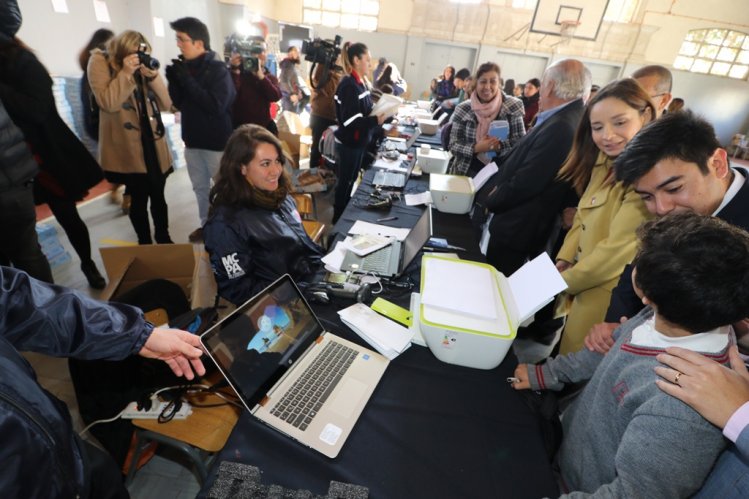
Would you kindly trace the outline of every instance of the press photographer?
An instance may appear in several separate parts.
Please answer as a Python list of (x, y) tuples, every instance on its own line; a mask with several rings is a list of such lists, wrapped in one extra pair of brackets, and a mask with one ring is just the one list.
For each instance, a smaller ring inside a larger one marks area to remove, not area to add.
[(282, 94), (282, 109), (285, 111), (291, 111), (299, 114), (303, 111), (311, 96), (311, 92), (306, 83), (300, 68), (300, 57), (298, 48), (294, 46), (290, 46), (287, 52), (287, 56), (279, 65), (281, 69), (279, 81)]
[(341, 51), (340, 47), (341, 37), (337, 35), (334, 41), (317, 39), (312, 41), (304, 40), (301, 52), (305, 54), (305, 60), (312, 62), (310, 77), (312, 92), (310, 103), (311, 110), (310, 125), (312, 132), (312, 145), (310, 155), (310, 167), (322, 167), (322, 157), (319, 146), (323, 132), (329, 127), (336, 124), (336, 119), (334, 98), (337, 86), (343, 76), (343, 69), (340, 64), (340, 57)]
[(234, 128), (247, 123), (260, 125), (271, 131), (274, 135), (278, 135), (278, 129), (270, 114), (271, 104), (281, 99), (282, 95), (277, 78), (265, 66), (267, 58), (267, 49), (266, 44), (262, 37), (243, 38), (235, 33), (226, 38), (224, 46), (224, 56), (229, 66), (233, 82), (238, 94), (232, 108), (232, 121)]

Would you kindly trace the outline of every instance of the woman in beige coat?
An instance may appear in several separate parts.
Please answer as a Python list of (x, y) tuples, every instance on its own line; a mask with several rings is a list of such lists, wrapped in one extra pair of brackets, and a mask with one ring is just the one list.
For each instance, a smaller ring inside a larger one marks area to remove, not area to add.
[(150, 69), (143, 65), (139, 53), (150, 53), (150, 45), (143, 35), (134, 31), (125, 31), (108, 42), (106, 52), (98, 50), (92, 51), (87, 70), (90, 87), (100, 108), (99, 141), (100, 163), (108, 180), (113, 183), (123, 183), (132, 197), (129, 217), (137, 235), (139, 244), (151, 244), (152, 240), (147, 210), (149, 198), (154, 227), (154, 238), (157, 243), (172, 243), (168, 229), (168, 210), (164, 195), (166, 177), (171, 171), (171, 158), (159, 110), (170, 110), (172, 104), (164, 81), (156, 69)]
[(559, 174), (561, 180), (569, 181), (581, 197), (573, 223), (557, 256), (557, 266), (569, 287), (562, 298), (568, 300), (569, 308), (560, 348), (561, 355), (582, 349), (584, 336), (594, 324), (602, 322), (614, 288), (626, 264), (631, 262), (636, 252), (636, 228), (650, 216), (644, 204), (632, 187), (625, 187), (614, 179), (612, 163), (638, 131), (656, 116), (655, 109), (647, 93), (632, 78), (612, 82), (597, 93), (589, 102), (576, 132), (572, 150)]

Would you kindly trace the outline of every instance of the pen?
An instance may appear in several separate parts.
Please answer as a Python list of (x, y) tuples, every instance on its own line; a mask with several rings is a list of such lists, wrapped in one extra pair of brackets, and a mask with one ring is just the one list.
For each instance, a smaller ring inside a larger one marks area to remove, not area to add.
[(508, 383), (512, 384), (519, 383), (520, 381), (520, 379), (516, 377), (507, 377), (506, 379)]
[(397, 220), (399, 218), (395, 216), (390, 216), (392, 217), (388, 217), (380, 218), (375, 221), (380, 222), (381, 222)]

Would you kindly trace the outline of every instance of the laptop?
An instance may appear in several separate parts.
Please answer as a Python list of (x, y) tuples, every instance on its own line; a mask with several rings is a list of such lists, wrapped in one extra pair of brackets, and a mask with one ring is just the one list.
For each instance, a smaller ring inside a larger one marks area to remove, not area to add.
[[(411, 136), (407, 139), (396, 137), (392, 137), (388, 138), (386, 142), (388, 142), (393, 145), (393, 148), (399, 152), (404, 154), (408, 152), (409, 150), (415, 143), (421, 134), (421, 131), (417, 126)], [(387, 143), (385, 144), (386, 150), (388, 147)]]
[(432, 227), (431, 204), (424, 211), (417, 222), (403, 241), (394, 241), (388, 245), (363, 257), (357, 255), (351, 251), (347, 251), (340, 270), (364, 273), (371, 273), (384, 277), (393, 277), (401, 275), (416, 256), (432, 235)]
[(337, 456), (389, 363), (384, 356), (325, 331), (292, 279), (287, 273), (239, 307), (228, 316), (201, 335), (201, 343), (249, 412), (264, 423), (332, 459)]
[(394, 171), (385, 169), (378, 169), (375, 173), (372, 183), (377, 186), (388, 188), (397, 189), (404, 188), (412, 172), (416, 162), (416, 156), (414, 155), (408, 162), (407, 171), (405, 172)]

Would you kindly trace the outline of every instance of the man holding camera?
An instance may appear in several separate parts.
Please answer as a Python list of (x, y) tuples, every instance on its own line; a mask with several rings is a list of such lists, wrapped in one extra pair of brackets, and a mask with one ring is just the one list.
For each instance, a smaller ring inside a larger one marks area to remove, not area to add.
[(263, 40), (252, 41), (248, 56), (235, 52), (231, 52), (229, 61), (232, 79), (237, 93), (232, 109), (232, 121), (235, 128), (243, 124), (256, 124), (264, 127), (277, 136), (278, 129), (270, 113), (271, 104), (280, 100), (282, 96), (278, 80), (265, 66), (267, 58), (266, 45)]
[(282, 104), (283, 111), (291, 111), (298, 114), (302, 113), (310, 99), (311, 93), (306, 83), (300, 68), (301, 63), (299, 49), (295, 46), (290, 46), (287, 52), (287, 56), (279, 65), (281, 69), (280, 78), (280, 87), (283, 95)]
[(189, 175), (196, 196), (201, 226), (189, 235), (190, 242), (202, 242), (202, 227), (206, 222), (209, 205), (209, 193), (212, 179), (218, 171), (222, 152), (232, 131), (231, 108), (236, 95), (235, 87), (224, 63), (210, 48), (210, 40), (207, 26), (196, 18), (187, 17), (173, 21), (170, 25), (176, 32), (177, 45), (181, 53), (180, 59), (174, 59), (172, 64), (166, 68), (166, 76), (169, 83), (169, 93), (174, 104), (181, 112), (182, 139), (185, 143), (185, 158)]

